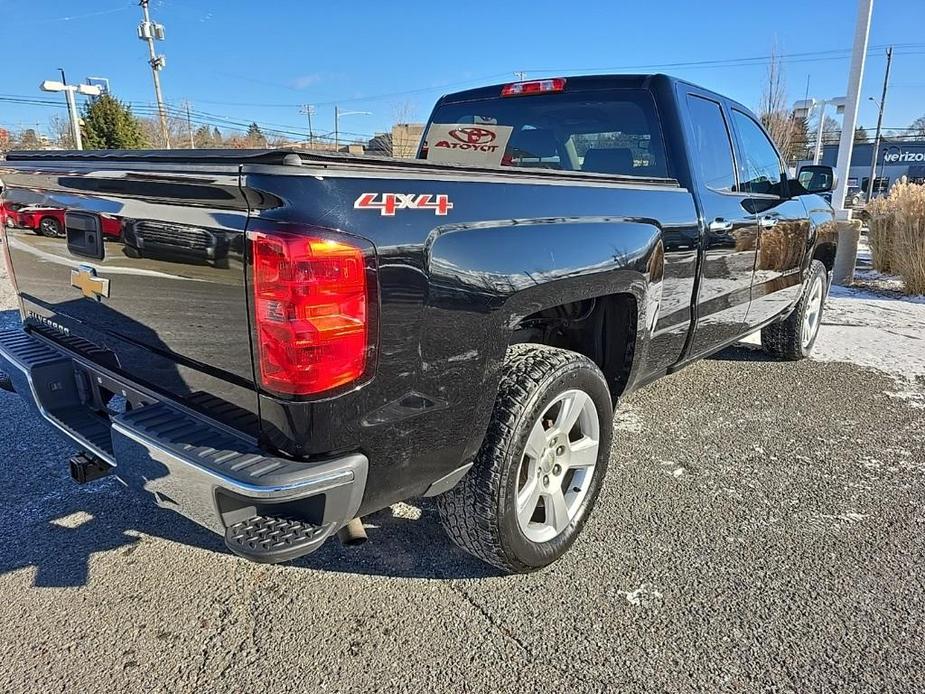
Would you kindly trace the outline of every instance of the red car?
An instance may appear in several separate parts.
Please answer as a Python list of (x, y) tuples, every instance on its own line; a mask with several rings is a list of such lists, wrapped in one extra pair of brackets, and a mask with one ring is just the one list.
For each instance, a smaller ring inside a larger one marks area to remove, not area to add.
[[(12, 219), (18, 226), (33, 230), (35, 233), (50, 237), (62, 236), (65, 229), (65, 210), (61, 208), (52, 208), (32, 205), (24, 207), (17, 211)], [(122, 223), (120, 219), (104, 214), (100, 214), (101, 227), (104, 237), (119, 239), (122, 234)], [(8, 216), (11, 211), (7, 210)]]
[(19, 217), (18, 210), (14, 210), (7, 203), (0, 203), (0, 224), (8, 226), (19, 226)]

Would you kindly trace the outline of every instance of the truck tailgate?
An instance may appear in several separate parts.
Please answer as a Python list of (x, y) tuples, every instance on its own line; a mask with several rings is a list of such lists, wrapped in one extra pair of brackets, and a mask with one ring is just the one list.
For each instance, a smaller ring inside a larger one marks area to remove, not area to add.
[(7, 227), (7, 245), (27, 325), (33, 331), (68, 348), (77, 355), (245, 431), (257, 433), (257, 403), (254, 388), (243, 256), (248, 207), (239, 187), (238, 167), (234, 164), (173, 167), (124, 164), (75, 165), (68, 162), (42, 163), (17, 162), (14, 168), (0, 168), (7, 202), (36, 206), (46, 223), (37, 218), (35, 228)]

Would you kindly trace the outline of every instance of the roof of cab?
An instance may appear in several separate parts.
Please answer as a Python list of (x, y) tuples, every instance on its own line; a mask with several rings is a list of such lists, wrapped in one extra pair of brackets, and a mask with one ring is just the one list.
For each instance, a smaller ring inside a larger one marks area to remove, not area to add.
[[(566, 76), (566, 91), (583, 91), (609, 89), (616, 87), (627, 88), (647, 88), (655, 81), (672, 82), (678, 80), (667, 75), (657, 74), (615, 74)], [(465, 101), (499, 97), (504, 86), (511, 83), (507, 82), (447, 94), (440, 98), (440, 103)], [(537, 81), (548, 78), (537, 78)]]
[[(731, 104), (747, 109), (744, 105), (714, 91), (686, 80), (661, 73), (651, 73), (649, 74), (613, 74), (566, 76), (566, 92), (600, 90), (618, 88), (636, 88), (651, 89), (656, 87), (669, 88), (677, 84), (685, 84), (712, 95)], [(502, 88), (511, 82), (507, 82), (446, 94), (438, 100), (437, 104), (476, 100), (500, 97)], [(552, 77), (543, 77), (536, 80), (549, 79)]]

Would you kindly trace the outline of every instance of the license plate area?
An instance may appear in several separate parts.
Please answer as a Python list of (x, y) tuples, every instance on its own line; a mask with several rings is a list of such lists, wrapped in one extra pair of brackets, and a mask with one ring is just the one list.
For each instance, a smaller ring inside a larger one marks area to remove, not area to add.
[(103, 415), (113, 416), (157, 402), (153, 398), (97, 370), (75, 361), (74, 365), (77, 388), (81, 401), (88, 407)]

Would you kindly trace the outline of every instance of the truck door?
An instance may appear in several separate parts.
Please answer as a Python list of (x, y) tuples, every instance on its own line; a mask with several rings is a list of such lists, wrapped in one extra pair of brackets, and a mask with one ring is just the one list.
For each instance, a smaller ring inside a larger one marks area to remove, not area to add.
[(705, 229), (702, 238), (703, 261), (697, 300), (697, 320), (688, 356), (697, 356), (737, 337), (745, 331), (756, 252), (757, 227), (755, 214), (749, 207), (750, 196), (738, 190), (735, 159), (730, 126), (723, 106), (709, 95), (690, 88), (686, 95), (689, 154)]
[(758, 228), (757, 255), (752, 279), (751, 302), (747, 318), (748, 327), (756, 327), (785, 311), (798, 300), (802, 285), (803, 266), (811, 240), (809, 220), (801, 199), (789, 197), (785, 171), (776, 148), (761, 126), (748, 114), (734, 107), (730, 110), (737, 145), (740, 191), (747, 195), (746, 205), (756, 216)]

